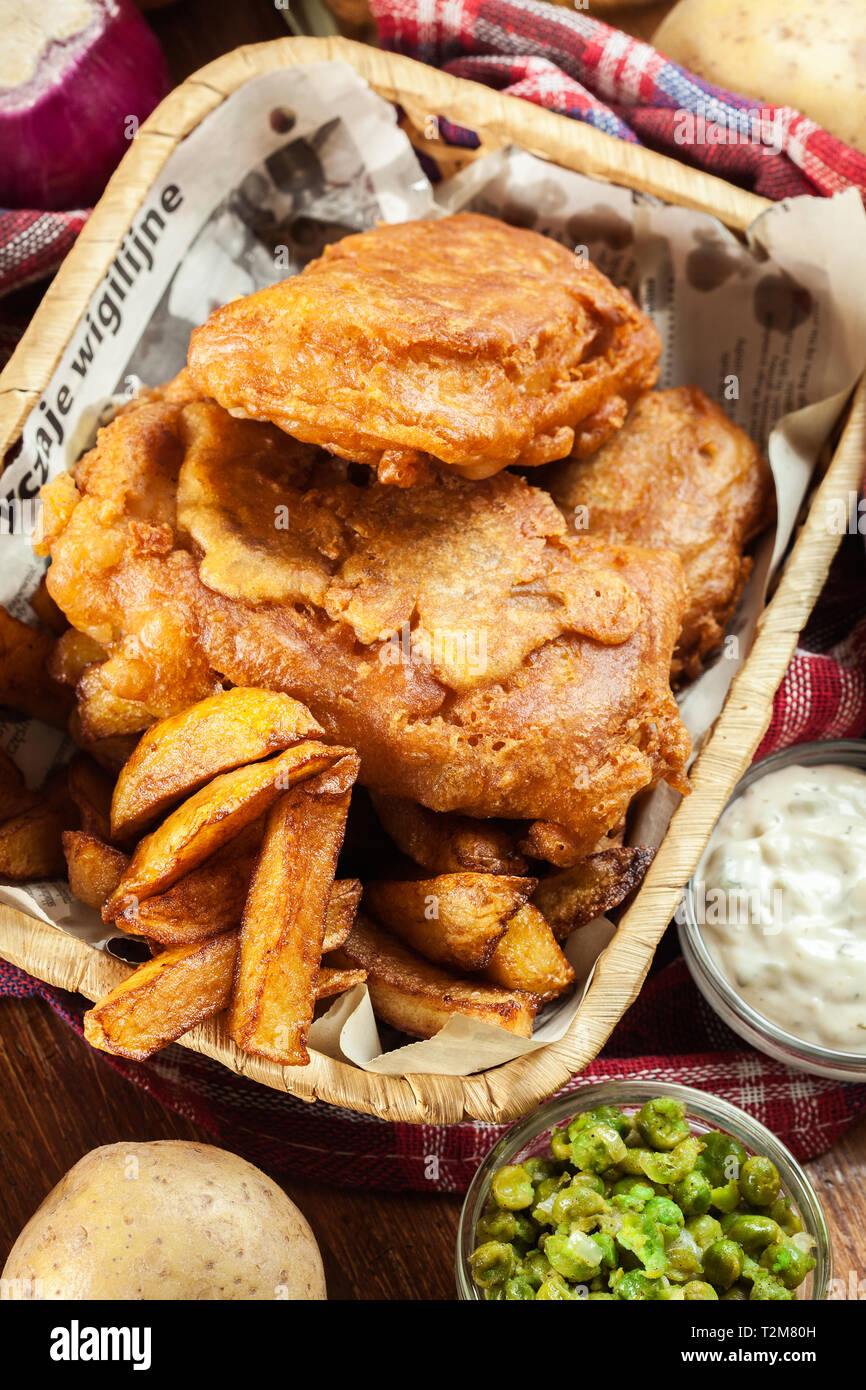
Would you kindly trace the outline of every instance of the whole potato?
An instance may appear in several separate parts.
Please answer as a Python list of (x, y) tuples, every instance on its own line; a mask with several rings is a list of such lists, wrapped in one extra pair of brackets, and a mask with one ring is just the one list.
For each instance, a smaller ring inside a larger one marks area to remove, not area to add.
[(680, 0), (654, 33), (653, 42), (665, 55), (713, 83), (753, 97), (764, 104), (794, 107), (852, 146), (866, 152), (866, 2), (860, 0), (734, 0)]
[(3, 1271), (4, 1295), (11, 1299), (82, 1300), (321, 1300), (327, 1297), (320, 1253), (306, 1220), (278, 1185), (251, 1164), (224, 1150), (193, 1142), (163, 1141), (146, 1143), (119, 1143), (96, 1148), (76, 1163), (46, 1198), (18, 1237)]

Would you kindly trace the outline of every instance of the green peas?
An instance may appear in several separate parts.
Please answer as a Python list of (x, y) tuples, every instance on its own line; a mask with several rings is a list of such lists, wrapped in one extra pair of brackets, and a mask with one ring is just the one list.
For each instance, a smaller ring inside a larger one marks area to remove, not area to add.
[(790, 1240), (785, 1240), (780, 1243), (774, 1243), (766, 1247), (759, 1260), (760, 1265), (766, 1269), (788, 1289), (795, 1289), (803, 1282), (807, 1275), (815, 1266), (814, 1258)]
[(629, 1301), (643, 1301), (654, 1298), (655, 1292), (655, 1281), (647, 1277), (641, 1270), (632, 1270), (622, 1275), (620, 1279), (615, 1283), (613, 1291), (617, 1299)]
[(691, 1218), (686, 1223), (686, 1229), (691, 1235), (702, 1252), (711, 1244), (722, 1237), (723, 1231), (721, 1224), (713, 1217), (706, 1215), (701, 1217)]
[(519, 1240), (530, 1246), (535, 1243), (536, 1235), (533, 1224), (528, 1219), (513, 1212), (493, 1207), (480, 1218), (477, 1229), (479, 1237), (485, 1241), (490, 1240), (510, 1243)]
[(513, 1275), (515, 1265), (515, 1255), (511, 1246), (502, 1242), (488, 1241), (477, 1247), (469, 1257), (474, 1281), (480, 1287), (486, 1289), (503, 1283)]
[(720, 1239), (708, 1246), (703, 1255), (704, 1272), (708, 1281), (716, 1287), (727, 1291), (742, 1275), (744, 1259), (742, 1248), (732, 1239)]
[(732, 1214), (740, 1204), (740, 1188), (737, 1180), (733, 1179), (723, 1186), (713, 1188), (710, 1195), (710, 1206), (724, 1214)]
[(743, 1198), (752, 1205), (762, 1207), (771, 1206), (777, 1199), (780, 1189), (780, 1180), (778, 1171), (772, 1161), (763, 1156), (754, 1156), (748, 1158), (742, 1166), (739, 1183)]
[(678, 1143), (671, 1151), (662, 1153), (644, 1151), (641, 1160), (641, 1169), (651, 1181), (664, 1184), (673, 1184), (682, 1180), (692, 1171), (700, 1155), (702, 1146), (699, 1140), (691, 1136)]
[(686, 1284), (683, 1289), (683, 1296), (686, 1301), (706, 1301), (713, 1300), (718, 1301), (718, 1295), (715, 1289), (707, 1282), (696, 1280)]
[(518, 1165), (510, 1165), (500, 1169), (494, 1174), (491, 1184), (491, 1191), (494, 1199), (500, 1207), (513, 1211), (521, 1210), (531, 1206), (535, 1199), (535, 1191), (532, 1183), (524, 1168)]
[(585, 1186), (577, 1184), (558, 1193), (554, 1199), (551, 1212), (555, 1226), (568, 1225), (587, 1217), (599, 1214), (607, 1208), (607, 1204), (602, 1196)]
[(602, 1256), (600, 1248), (589, 1236), (577, 1229), (566, 1235), (557, 1233), (547, 1237), (544, 1247), (544, 1253), (554, 1271), (573, 1282), (586, 1282), (595, 1276), (598, 1272)]
[(755, 1276), (750, 1294), (750, 1301), (789, 1301), (794, 1298), (794, 1294), (770, 1274), (762, 1270)]
[(673, 1199), (663, 1196), (653, 1196), (647, 1203), (645, 1209), (645, 1215), (658, 1223), (666, 1239), (674, 1239), (684, 1227), (684, 1215)]
[(551, 1133), (549, 1155), (537, 1153), (493, 1173), (469, 1265), (479, 1296), (488, 1301), (576, 1301), (638, 1301), (789, 1300), (814, 1267), (800, 1220), (780, 1186), (778, 1172), (770, 1160), (758, 1154), (750, 1158), (735, 1138), (718, 1131), (692, 1135), (681, 1103), (661, 1096), (646, 1103), (631, 1121), (618, 1107), (596, 1106)]
[(711, 1203), (712, 1189), (706, 1177), (695, 1168), (674, 1186), (672, 1195), (686, 1216), (703, 1215), (709, 1210)]
[(572, 1158), (576, 1167), (594, 1173), (600, 1173), (620, 1162), (626, 1153), (625, 1145), (618, 1131), (604, 1120), (577, 1133), (572, 1142)]
[(770, 1207), (769, 1214), (781, 1228), (785, 1235), (790, 1237), (803, 1231), (803, 1224), (797, 1213), (793, 1210), (790, 1199), (786, 1196), (780, 1196)]
[(559, 1175), (559, 1165), (551, 1160), (535, 1156), (524, 1160), (522, 1166), (533, 1185), (537, 1185), (546, 1178), (555, 1177)]
[(728, 1237), (739, 1244), (747, 1254), (754, 1255), (763, 1250), (772, 1243), (781, 1243), (782, 1234), (776, 1222), (769, 1217), (761, 1215), (739, 1214), (727, 1230)]
[(720, 1187), (737, 1178), (747, 1158), (746, 1152), (742, 1145), (731, 1136), (718, 1131), (711, 1131), (701, 1136), (704, 1148), (697, 1163), (698, 1170), (703, 1172), (713, 1187)]
[(565, 1161), (570, 1161), (572, 1156), (571, 1148), (571, 1144), (566, 1130), (558, 1129), (554, 1129), (551, 1135), (550, 1143), (553, 1156), (556, 1160)]
[(527, 1279), (519, 1274), (507, 1280), (504, 1286), (504, 1298), (509, 1301), (523, 1301), (534, 1300), (536, 1296), (535, 1286)]
[(681, 1103), (669, 1098), (661, 1098), (646, 1102), (635, 1119), (636, 1129), (646, 1144), (655, 1150), (669, 1151), (690, 1137), (690, 1129), (684, 1118), (685, 1108)]
[(555, 1301), (573, 1301), (579, 1297), (569, 1286), (565, 1279), (559, 1273), (552, 1273), (542, 1284), (535, 1295), (536, 1300)]

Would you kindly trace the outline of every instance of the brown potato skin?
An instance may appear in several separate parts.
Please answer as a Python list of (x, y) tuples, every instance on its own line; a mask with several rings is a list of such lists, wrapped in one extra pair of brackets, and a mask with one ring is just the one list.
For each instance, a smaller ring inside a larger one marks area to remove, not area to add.
[(344, 833), (352, 787), (358, 771), (358, 757), (349, 755), (336, 768), (294, 789), (274, 805), (268, 816), (261, 850), (252, 878), (244, 910), (229, 1019), (229, 1032), (239, 1047), (283, 1065), (306, 1065), (310, 1060), (305, 1041), (313, 1016), (329, 900)]
[(12, 1299), (40, 1298), (51, 1301), (325, 1300), (326, 1290), (321, 1258), (310, 1228), (297, 1208), (270, 1178), (242, 1158), (207, 1144), (176, 1141), (122, 1142), (91, 1150), (51, 1190), (17, 1239), (1, 1275)]
[(348, 755), (351, 751), (306, 740), (267, 761), (244, 766), (218, 776), (169, 815), (158, 828), (139, 843), (123, 879), (106, 904), (103, 915), (106, 921), (113, 920), (137, 898), (147, 897), (170, 886), (267, 811), (288, 787), (303, 779), (314, 777)]
[(285, 694), (236, 686), (217, 695), (211, 696), (151, 726), (143, 735), (117, 779), (111, 805), (111, 826), (114, 839), (138, 834), (172, 804), (195, 791), (216, 776), (242, 765), (259, 761), (310, 736), (321, 735), (322, 730), (305, 707)]
[(549, 926), (538, 909), (529, 904), (521, 909), (511, 918), (484, 971), (485, 977), (494, 983), (508, 989), (524, 990), (536, 995), (545, 1002), (560, 995), (574, 983), (575, 974), (559, 946)]
[(228, 1004), (237, 949), (237, 933), (228, 933), (206, 942), (168, 948), (140, 967), (84, 1015), (84, 1037), (93, 1046), (107, 1052), (135, 1060), (144, 1060), (185, 1033), (196, 1024), (224, 1010)]
[(363, 901), (366, 913), (428, 960), (462, 970), (474, 971), (483, 969), (493, 956), (509, 922), (529, 898), (535, 886), (536, 880), (511, 876), (471, 873), (460, 873), (407, 882), (379, 881), (366, 885)]
[(525, 871), (526, 863), (515, 847), (512, 831), (494, 821), (483, 821), (451, 813), (436, 812), (405, 798), (389, 797), (371, 791), (370, 797), (382, 826), (401, 851), (431, 873), (440, 874), (468, 871), (485, 873), (519, 875)]
[(38, 802), (32, 808), (0, 825), (0, 875), (19, 881), (31, 881), (56, 877), (66, 872), (61, 837), (64, 820), (60, 812)]
[(48, 664), (55, 640), (51, 633), (35, 629), (13, 617), (5, 608), (0, 608), (0, 705), (64, 729), (74, 704), (71, 692), (49, 675)]
[(70, 889), (77, 900), (100, 912), (105, 901), (117, 886), (129, 861), (129, 856), (94, 835), (83, 831), (65, 831), (61, 837), (67, 867)]
[(640, 884), (655, 854), (654, 850), (641, 846), (619, 846), (591, 855), (565, 872), (553, 874), (539, 881), (532, 900), (548, 922), (558, 940), (617, 906)]
[(426, 961), (360, 913), (350, 936), (335, 958), (343, 966), (367, 970), (367, 984), (375, 1013), (384, 1021), (414, 1037), (429, 1038), (439, 1031), (453, 1015), (462, 1014), (527, 1038), (531, 1037), (533, 1020), (540, 1001), (534, 995), (504, 990), (487, 983), (463, 978), (451, 971)]

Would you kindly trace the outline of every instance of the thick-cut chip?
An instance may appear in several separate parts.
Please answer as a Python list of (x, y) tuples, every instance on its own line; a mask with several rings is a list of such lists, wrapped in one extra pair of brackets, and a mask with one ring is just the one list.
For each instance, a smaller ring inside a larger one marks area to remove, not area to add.
[(558, 939), (563, 939), (573, 931), (619, 905), (642, 880), (654, 856), (654, 849), (642, 846), (612, 848), (590, 856), (570, 869), (541, 880), (533, 896), (533, 903), (541, 912)]
[(367, 885), (364, 892), (364, 907), (379, 923), (431, 962), (452, 966), (458, 970), (481, 970), (490, 960), (509, 922), (530, 897), (535, 885), (534, 879), (492, 874), (462, 873), (409, 882), (375, 882)]
[(371, 791), (371, 799), (382, 826), (400, 850), (429, 872), (439, 874), (467, 871), (495, 874), (518, 875), (525, 871), (526, 863), (515, 847), (514, 834), (500, 822), (432, 811), (411, 800), (385, 796)]
[(533, 905), (526, 905), (512, 918), (484, 971), (486, 978), (503, 988), (529, 991), (545, 1001), (560, 995), (574, 983), (575, 975), (542, 914)]
[(323, 955), (336, 950), (343, 945), (351, 931), (358, 909), (362, 892), (362, 882), (356, 878), (334, 881), (328, 904), (323, 945)]
[(320, 967), (317, 983), (316, 992), (317, 1000), (328, 998), (344, 993), (358, 984), (364, 983), (367, 977), (366, 971), (362, 969), (344, 969), (324, 965)]
[(103, 913), (105, 920), (113, 920), (137, 899), (147, 897), (172, 885), (268, 810), (284, 791), (354, 755), (349, 750), (306, 740), (271, 759), (223, 773), (173, 811), (159, 827), (139, 843), (121, 883), (107, 903)]
[(443, 967), (429, 963), (360, 913), (348, 939), (335, 958), (345, 966), (367, 970), (367, 984), (375, 1013), (383, 1021), (414, 1037), (431, 1038), (455, 1015), (463, 1015), (527, 1038), (531, 1036), (533, 1020), (540, 1001), (532, 994), (506, 990), (460, 976)]
[(66, 859), (70, 889), (75, 897), (88, 906), (99, 911), (110, 894), (116, 888), (129, 861), (128, 856), (91, 833), (80, 831), (65, 831), (62, 836), (63, 849)]
[(78, 810), (83, 831), (102, 840), (110, 840), (110, 810), (114, 779), (89, 756), (80, 752), (69, 763), (67, 771), (68, 794)]
[(226, 1008), (229, 999), (237, 949), (237, 933), (229, 933), (203, 943), (168, 948), (140, 967), (84, 1015), (84, 1037), (95, 1047), (107, 1052), (136, 1060), (143, 1060), (175, 1040), (194, 1026)]
[(4, 749), (0, 748), (0, 822), (19, 815), (28, 810), (36, 803), (37, 796), (27, 789), (23, 776), (17, 766)]
[[(104, 1051), (141, 1061), (183, 1035), (193, 1026), (225, 1010), (229, 1005), (235, 971), (239, 933), (234, 931), (201, 943), (193, 943), (162, 950), (150, 961), (131, 972), (128, 978), (90, 1009), (84, 1017), (85, 1037), (92, 1045)], [(366, 971), (326, 966), (320, 969), (315, 998), (324, 999), (343, 993), (366, 979)]]
[(358, 757), (346, 756), (338, 767), (282, 798), (269, 813), (261, 852), (253, 876), (243, 916), (235, 982), (229, 1017), (230, 1034), (242, 1049), (284, 1065), (305, 1065), (310, 1061), (305, 1041), (313, 1017), (324, 938), (327, 909), (344, 832), (352, 786), (358, 771)]
[(64, 817), (58, 810), (40, 800), (34, 807), (0, 825), (0, 876), (22, 881), (56, 877), (65, 871), (65, 862), (61, 839)]
[(250, 688), (236, 687), (200, 701), (180, 713), (161, 720), (146, 731), (118, 778), (111, 806), (112, 831), (116, 839), (136, 834), (174, 803), (198, 789), (215, 776), (245, 764), (255, 763), (304, 739), (324, 732), (305, 707), (285, 694)]
[(48, 663), (55, 640), (51, 634), (31, 627), (15, 618), (4, 608), (0, 608), (0, 705), (65, 729), (73, 704), (72, 693), (49, 676)]

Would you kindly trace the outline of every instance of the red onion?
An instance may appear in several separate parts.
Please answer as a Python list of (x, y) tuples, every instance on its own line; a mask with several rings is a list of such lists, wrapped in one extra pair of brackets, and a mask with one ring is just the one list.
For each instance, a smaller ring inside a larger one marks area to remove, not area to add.
[(141, 122), (169, 89), (167, 67), (157, 39), (129, 0), (0, 0), (0, 204), (6, 207), (65, 209), (84, 207), (96, 201)]

